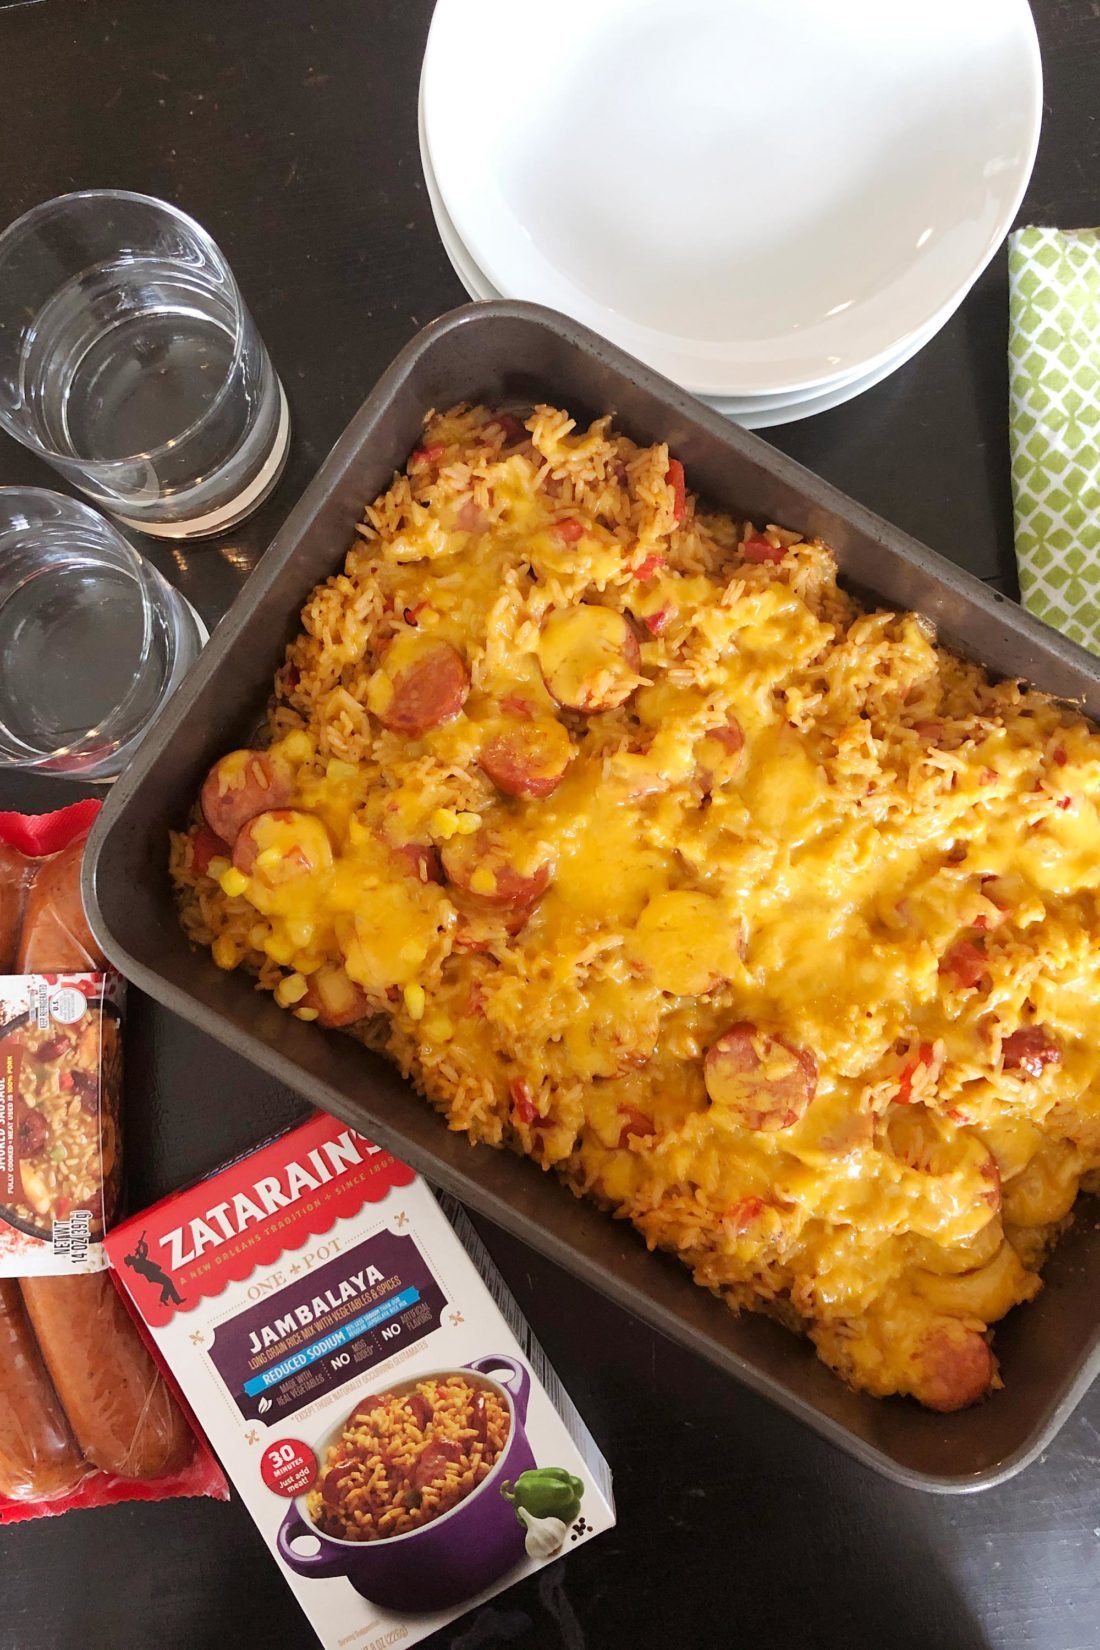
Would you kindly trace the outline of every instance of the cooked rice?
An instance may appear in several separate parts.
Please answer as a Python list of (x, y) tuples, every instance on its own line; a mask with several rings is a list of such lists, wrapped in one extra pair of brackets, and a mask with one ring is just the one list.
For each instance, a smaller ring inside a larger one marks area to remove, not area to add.
[(497, 1391), (456, 1374), (441, 1379), (422, 1379), (410, 1391), (380, 1393), (361, 1402), (321, 1461), (320, 1478), (307, 1497), (307, 1511), (317, 1529), (330, 1536), (349, 1541), (377, 1541), (406, 1533), (439, 1518), (465, 1499), (491, 1472), (509, 1436), (509, 1414)]
[[(393, 1058), (460, 1132), (525, 1153), (677, 1255), (733, 1307), (766, 1310), (811, 1334), (822, 1356), (854, 1385), (954, 1408), (996, 1383), (986, 1326), (1039, 1289), (1038, 1265), (1070, 1214), (1081, 1179), (1100, 1166), (1100, 912), (1100, 740), (1085, 720), (1018, 682), (998, 682), (939, 647), (923, 618), (861, 608), (838, 587), (831, 551), (790, 531), (735, 522), (682, 495), (666, 446), (638, 447), (601, 418), (584, 431), (559, 410), (538, 406), (520, 431), (477, 406), (432, 416), (405, 473), (369, 507), (342, 570), (312, 594), (277, 680), (267, 739), (294, 777), (294, 805), (324, 818), (338, 859), (302, 884), (313, 899), (290, 926), (215, 861), (202, 875), (194, 833), (174, 836), (172, 864), (187, 932), (224, 967), (243, 966), (303, 1019), (317, 1016), (311, 980), (346, 962), (370, 1012), (355, 1033)], [(622, 705), (585, 716), (550, 703), (534, 655), (547, 614), (582, 601), (624, 613), (640, 638), (641, 688)], [(376, 714), (385, 643), (412, 630), (448, 639), (465, 658), (472, 688), (463, 713), (417, 737), (383, 728)], [(420, 843), (425, 854), (485, 825), (507, 834), (513, 868), (552, 867), (551, 883), (523, 926), (435, 881), (427, 858), (397, 869), (389, 849)], [(568, 728), (574, 757), (562, 785), (545, 799), (504, 799), (477, 764), (485, 730), (518, 695)], [(761, 1128), (708, 1094), (702, 1057), (729, 1029), (748, 1026), (737, 1056), (795, 1090), (816, 1066), (816, 1090), (804, 1115)], [(728, 942), (710, 975), (691, 936), (642, 919), (668, 892), (700, 894)], [(708, 732), (736, 719), (745, 748), (717, 773)]]

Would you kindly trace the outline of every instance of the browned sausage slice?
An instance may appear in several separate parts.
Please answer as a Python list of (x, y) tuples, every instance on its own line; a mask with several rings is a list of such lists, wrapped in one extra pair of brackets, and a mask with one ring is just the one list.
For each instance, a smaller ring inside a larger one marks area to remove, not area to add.
[(0, 1495), (15, 1500), (51, 1500), (72, 1492), (88, 1471), (74, 1442), (55, 1393), (47, 1375), (25, 1314), (17, 1281), (6, 1279), (0, 1281)]
[(105, 959), (88, 926), (80, 889), (81, 866), (84, 843), (80, 840), (41, 863), (27, 899), (16, 963), (17, 970), (22, 973), (102, 968)]
[(451, 837), (442, 847), (443, 868), (449, 881), (485, 906), (528, 908), (541, 897), (550, 880), (550, 864), (544, 861), (528, 867), (517, 865), (514, 848), (490, 828), (484, 827), (472, 835)]
[(379, 670), (372, 679), (368, 691), (368, 704), (386, 728), (416, 737), (454, 717), (461, 711), (469, 691), (469, 674), (461, 655), (445, 640), (415, 631), (398, 634), (388, 647)]
[(637, 639), (627, 619), (616, 610), (602, 606), (581, 604), (557, 609), (544, 621), (537, 648), (539, 664), (548, 691), (560, 706), (589, 714), (611, 709), (623, 704), (643, 681), (639, 676), (640, 653)]
[(319, 817), (301, 810), (282, 809), (256, 815), (242, 827), (233, 849), (233, 864), (238, 870), (273, 887), (331, 866), (333, 858), (331, 843), (326, 829)]
[(780, 1038), (767, 1035), (746, 1021), (731, 1026), (707, 1051), (704, 1062), (704, 1081), (711, 1100), (733, 1111), (748, 1128), (760, 1131), (775, 1131), (791, 1127), (804, 1115), (816, 1093), (817, 1065), (810, 1052), (793, 1047)]
[(226, 842), (234, 842), (244, 824), (258, 813), (287, 806), (292, 799), (293, 787), (290, 773), (265, 752), (244, 749), (229, 753), (213, 765), (203, 785), (200, 800), (203, 816), (212, 832)]
[(1058, 1065), (1061, 1061), (1061, 1047), (1045, 1026), (1038, 1025), (1018, 1029), (1005, 1039), (1002, 1048), (1002, 1062), (1005, 1070), (1017, 1070), (1030, 1077), (1040, 1077), (1046, 1065)]
[(515, 719), (490, 736), (483, 747), (479, 759), (480, 766), (495, 786), (505, 794), (517, 798), (544, 798), (552, 794), (560, 783), (573, 753), (572, 743), (567, 730), (560, 723), (547, 717), (535, 720)]
[(919, 1345), (915, 1355), (914, 1395), (928, 1408), (941, 1412), (952, 1412), (969, 1406), (986, 1396), (993, 1384), (997, 1365), (989, 1344), (980, 1332), (957, 1321), (942, 1323), (929, 1331)]
[(191, 1435), (180, 1410), (142, 1342), (107, 1272), (85, 1275), (28, 1278), (20, 1281), (24, 1303), (51, 1379), (76, 1438), (88, 1462), (124, 1478), (153, 1479), (179, 1469), (191, 1454)]

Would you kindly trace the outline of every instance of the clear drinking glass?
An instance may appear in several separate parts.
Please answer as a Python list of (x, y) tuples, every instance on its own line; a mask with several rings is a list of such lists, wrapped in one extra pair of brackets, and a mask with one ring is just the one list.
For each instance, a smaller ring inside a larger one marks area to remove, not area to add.
[(97, 504), (145, 532), (179, 540), (228, 530), (258, 506), (279, 480), (290, 440), (286, 397), (225, 258), (204, 230), (176, 207), (143, 195), (120, 191), (88, 191), (55, 198), (29, 211), (0, 234), (0, 426), (47, 460)]
[(207, 630), (188, 602), (104, 518), (82, 503), (43, 489), (0, 487), (0, 765), (37, 769), (84, 779), (110, 779), (122, 770), (162, 703), (175, 689), (207, 640)]

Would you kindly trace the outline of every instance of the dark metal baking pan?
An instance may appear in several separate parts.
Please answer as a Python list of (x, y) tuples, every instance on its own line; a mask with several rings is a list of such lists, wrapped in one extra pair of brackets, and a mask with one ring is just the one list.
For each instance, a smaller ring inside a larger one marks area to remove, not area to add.
[(1100, 669), (1087, 655), (969, 576), (584, 328), (551, 312), (518, 302), (495, 302), (455, 310), (422, 331), (396, 359), (347, 428), (106, 804), (85, 853), (84, 890), (94, 929), (107, 954), (137, 986), (308, 1098), (392, 1149), (437, 1183), (896, 1481), (927, 1489), (962, 1492), (994, 1484), (1032, 1460), (1066, 1418), (1100, 1365), (1100, 1225), (1082, 1218), (1056, 1251), (1038, 1301), (1013, 1314), (996, 1333), (1006, 1388), (973, 1409), (944, 1418), (903, 1399), (877, 1400), (849, 1390), (818, 1361), (809, 1345), (760, 1317), (735, 1318), (670, 1258), (649, 1254), (630, 1229), (582, 1203), (530, 1163), (456, 1137), (389, 1065), (352, 1041), (289, 1017), (243, 976), (219, 972), (206, 954), (190, 950), (179, 928), (167, 874), (167, 831), (186, 819), (207, 768), (224, 751), (247, 740), (264, 712), (271, 681), (306, 595), (342, 561), (364, 503), (386, 486), (417, 440), (425, 410), (472, 398), (499, 405), (550, 401), (583, 418), (608, 411), (636, 441), (666, 440), (685, 463), (691, 486), (732, 513), (821, 535), (833, 546), (848, 584), (933, 619), (944, 642), (1003, 675), (1019, 675), (1100, 715)]

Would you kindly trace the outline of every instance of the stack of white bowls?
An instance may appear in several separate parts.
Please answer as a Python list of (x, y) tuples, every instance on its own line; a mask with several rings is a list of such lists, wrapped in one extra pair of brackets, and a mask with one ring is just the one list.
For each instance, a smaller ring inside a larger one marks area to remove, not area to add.
[(1042, 110), (1041, 63), (1028, 0), (677, 0), (560, 0), (551, 8), (532, 0), (437, 0), (423, 68), (419, 112), (421, 159), (439, 234), (455, 271), (472, 298), (515, 297), (543, 303), (583, 321), (746, 427), (771, 427), (836, 407), (875, 385), (910, 359), (949, 320), (1002, 242), (1019, 208), (1034, 161)]

